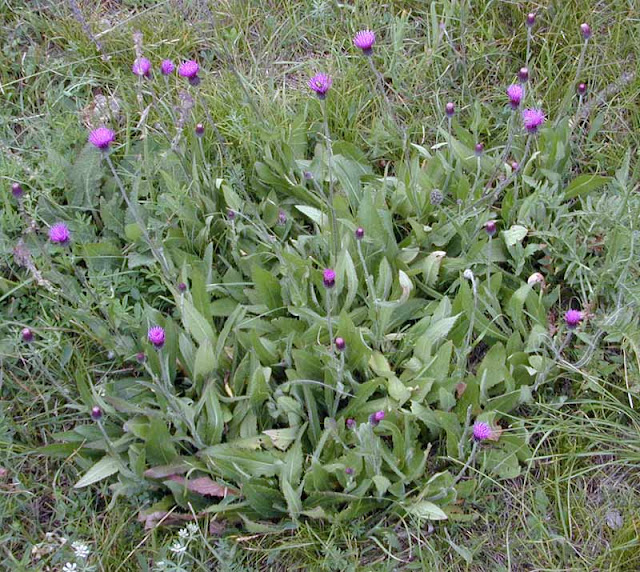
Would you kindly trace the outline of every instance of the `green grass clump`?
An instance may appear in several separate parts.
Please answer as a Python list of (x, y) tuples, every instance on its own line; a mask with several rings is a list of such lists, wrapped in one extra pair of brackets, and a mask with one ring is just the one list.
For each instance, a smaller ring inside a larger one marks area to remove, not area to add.
[[(0, 451), (4, 567), (17, 570), (78, 569), (121, 570), (174, 569), (481, 570), (638, 569), (638, 404), (640, 368), (638, 221), (638, 135), (637, 26), (629, 2), (613, 1), (589, 10), (580, 2), (534, 7), (538, 20), (527, 36), (524, 7), (514, 3), (314, 2), (6, 3), (0, 5), (4, 67), (0, 67), (0, 88), (7, 103), (0, 112), (0, 175), (7, 190), (1, 197)], [(524, 106), (544, 109), (547, 119), (536, 134), (527, 133), (504, 92), (524, 64), (530, 68)], [(156, 71), (164, 58), (199, 61), (201, 85)], [(107, 154), (86, 143), (89, 131), (105, 123), (117, 133)], [(352, 44), (353, 33), (366, 27), (377, 32), (373, 55), (367, 59)], [(331, 74), (334, 84), (322, 101), (309, 90), (306, 82), (317, 71)], [(51, 244), (47, 230), (58, 221), (70, 227), (70, 244)], [(154, 63), (151, 78), (133, 77), (131, 63), (142, 54)], [(473, 424), (490, 424), (490, 440), (473, 439)], [(577, 329), (564, 322), (569, 308), (583, 312)], [(165, 342), (154, 347), (147, 333), (161, 325)], [(594, 33), (585, 44), (578, 26), (588, 20)], [(457, 107), (450, 121), (443, 112), (449, 100)], [(25, 190), (19, 199), (9, 192), (14, 181)], [(335, 284), (328, 284), (323, 270), (335, 269)], [(575, 93), (578, 82), (587, 84), (586, 96)]]

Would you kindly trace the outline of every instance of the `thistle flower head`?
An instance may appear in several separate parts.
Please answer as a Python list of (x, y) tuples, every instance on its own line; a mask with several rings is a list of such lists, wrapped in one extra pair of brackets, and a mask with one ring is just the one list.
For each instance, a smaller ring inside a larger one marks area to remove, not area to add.
[(355, 231), (355, 237), (357, 240), (361, 240), (364, 236), (365, 233), (364, 228), (360, 227), (358, 227)]
[(138, 57), (134, 62), (132, 66), (132, 72), (136, 75), (142, 77), (149, 77), (151, 68), (151, 62), (147, 58), (143, 57)]
[(591, 29), (588, 23), (581, 23), (580, 28), (581, 32), (584, 39), (587, 40), (591, 37)]
[(93, 130), (89, 134), (88, 141), (97, 148), (103, 151), (107, 150), (112, 142), (115, 141), (115, 132), (112, 130), (103, 126)]
[(449, 118), (453, 117), (453, 116), (455, 112), (455, 106), (453, 102), (447, 102), (445, 106), (445, 113)]
[(94, 406), (91, 411), (91, 417), (94, 421), (98, 421), (102, 419), (103, 413), (100, 407), (96, 406)]
[(436, 206), (441, 205), (444, 199), (444, 195), (440, 189), (433, 189), (430, 193), (430, 203), (434, 206)]
[(167, 75), (169, 75), (175, 70), (175, 66), (172, 60), (166, 59), (161, 62), (160, 69), (162, 74), (166, 76)]
[(278, 214), (278, 222), (277, 220), (278, 225), (283, 226), (285, 225), (287, 221), (287, 217), (285, 212), (282, 210), (280, 210)]
[(12, 196), (13, 194), (14, 198), (19, 199), (23, 196), (24, 192), (24, 191), (20, 184), (16, 182), (13, 182), (11, 186)]
[(326, 97), (326, 93), (328, 92), (332, 85), (332, 78), (326, 74), (322, 73), (318, 73), (308, 80), (308, 84), (309, 88), (317, 94), (318, 98), (323, 99)]
[(347, 428), (352, 430), (356, 428), (356, 423), (355, 419), (351, 418), (348, 418), (345, 423)]
[(526, 23), (527, 27), (532, 27), (535, 25), (536, 17), (535, 13), (532, 12), (527, 14), (526, 19)]
[(511, 167), (513, 171), (517, 171), (519, 168), (519, 163), (516, 161), (512, 161), (511, 163)]
[(364, 55), (371, 55), (372, 51), (372, 48), (375, 43), (375, 32), (368, 30), (363, 30), (358, 32), (357, 32), (353, 40), (354, 45), (359, 48), (363, 51)]
[(513, 109), (517, 109), (521, 102), (523, 95), (523, 89), (521, 85), (516, 84), (512, 84), (507, 88), (506, 92), (509, 98), (510, 105)]
[(34, 336), (32, 330), (26, 327), (21, 330), (21, 336), (22, 340), (26, 343), (30, 343), (33, 340)]
[(180, 282), (177, 287), (178, 287), (179, 292), (183, 293), (184, 292), (187, 290), (187, 286), (186, 283), (182, 282)]
[(336, 274), (334, 270), (328, 268), (323, 271), (323, 283), (326, 288), (332, 288), (335, 284)]
[(480, 142), (475, 145), (475, 153), (476, 157), (480, 157), (483, 153), (484, 149), (484, 144)]
[(63, 244), (67, 244), (71, 238), (70, 231), (66, 224), (62, 222), (58, 222), (51, 226), (49, 230), (49, 240), (53, 243)]
[(577, 87), (577, 93), (580, 95), (584, 95), (586, 92), (587, 88), (585, 84), (583, 83), (579, 83)]
[(345, 468), (345, 473), (346, 475), (351, 476), (354, 474), (354, 469), (350, 467), (346, 467), (348, 468)]
[(234, 210), (230, 209), (228, 209), (227, 213), (227, 217), (228, 219), (233, 221), (236, 217), (236, 214)]
[(565, 314), (565, 322), (568, 328), (575, 329), (579, 325), (583, 318), (583, 314), (580, 310), (570, 309)]
[(494, 220), (490, 220), (486, 222), (485, 226), (485, 230), (487, 234), (491, 237), (492, 237), (496, 234), (497, 228), (496, 221)]
[(165, 342), (165, 330), (160, 326), (152, 326), (148, 331), (148, 338), (151, 343), (158, 349), (162, 348)]
[(521, 83), (525, 83), (528, 81), (529, 77), (529, 71), (527, 67), (521, 67), (518, 73), (518, 78)]
[(191, 80), (197, 77), (199, 70), (199, 64), (195, 61), (189, 60), (180, 64), (178, 71), (178, 73), (180, 76)]
[(195, 134), (200, 137), (204, 135), (205, 129), (203, 124), (199, 123), (195, 125)]
[(335, 340), (335, 345), (338, 351), (344, 351), (346, 347), (346, 343), (344, 339), (341, 337), (336, 337)]
[(492, 436), (492, 430), (490, 425), (486, 422), (476, 421), (474, 424), (472, 430), (474, 440), (482, 441), (488, 439)]
[(369, 420), (371, 425), (375, 426), (379, 424), (384, 418), (385, 416), (385, 412), (381, 410), (377, 411), (370, 415)]
[(545, 115), (543, 111), (539, 109), (531, 108), (523, 110), (523, 122), (525, 127), (529, 133), (536, 133), (539, 127), (544, 123), (545, 119)]
[(534, 272), (536, 273), (531, 274), (527, 280), (527, 284), (532, 287), (536, 285), (536, 284), (540, 284), (544, 289), (545, 284), (545, 280), (544, 276), (540, 273), (538, 272)]
[(136, 361), (141, 364), (143, 364), (146, 360), (146, 356), (144, 352), (138, 352), (136, 355)]

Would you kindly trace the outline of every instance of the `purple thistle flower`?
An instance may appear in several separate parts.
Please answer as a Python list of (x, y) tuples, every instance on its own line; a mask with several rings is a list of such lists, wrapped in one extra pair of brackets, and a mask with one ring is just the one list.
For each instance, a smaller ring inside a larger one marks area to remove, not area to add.
[(350, 467), (346, 467), (348, 468), (345, 468), (345, 473), (346, 475), (351, 476), (354, 474), (354, 469)]
[(356, 33), (356, 34), (353, 40), (354, 45), (362, 50), (364, 55), (368, 56), (372, 54), (372, 48), (375, 42), (375, 32), (368, 30), (364, 30)]
[(545, 119), (545, 115), (543, 111), (539, 109), (530, 108), (532, 109), (525, 109), (522, 114), (523, 118), (523, 122), (525, 127), (529, 133), (536, 133), (539, 127), (544, 123)]
[(22, 340), (26, 343), (30, 343), (33, 340), (34, 336), (32, 330), (26, 327), (21, 330), (21, 336)]
[(112, 142), (115, 141), (115, 132), (112, 130), (103, 126), (91, 131), (88, 138), (88, 141), (97, 148), (103, 151), (107, 150)]
[(335, 283), (336, 274), (334, 270), (328, 268), (323, 271), (323, 283), (326, 288), (330, 288), (334, 287)]
[(530, 28), (534, 26), (535, 25), (536, 17), (535, 13), (532, 13), (532, 12), (527, 14), (526, 19), (526, 26), (530, 27)]
[(509, 98), (510, 105), (513, 109), (517, 109), (521, 102), (523, 95), (523, 89), (520, 85), (516, 84), (512, 84), (507, 88), (506, 92)]
[(357, 240), (361, 240), (364, 236), (365, 232), (363, 228), (362, 227), (358, 227), (355, 232), (355, 237)]
[(356, 421), (352, 418), (348, 418), (346, 421), (346, 427), (351, 430), (355, 429), (356, 427)]
[(474, 439), (480, 441), (488, 439), (492, 436), (492, 430), (490, 425), (486, 422), (476, 421), (473, 426), (472, 430)]
[(144, 352), (138, 352), (136, 355), (136, 361), (141, 364), (143, 364), (146, 360), (146, 356)]
[(178, 287), (179, 292), (183, 293), (184, 292), (187, 290), (187, 286), (184, 282), (180, 282), (177, 287)]
[(236, 214), (234, 210), (230, 209), (228, 209), (227, 214), (228, 219), (232, 221), (236, 218)]
[(169, 75), (175, 70), (175, 66), (172, 60), (166, 59), (161, 62), (160, 70), (163, 75)]
[(318, 73), (308, 80), (308, 84), (309, 88), (314, 91), (317, 95), (319, 99), (323, 99), (326, 97), (326, 93), (328, 92), (332, 85), (332, 81), (331, 77), (326, 74), (322, 73)]
[(579, 83), (577, 87), (577, 91), (580, 96), (581, 94), (581, 96), (585, 94), (587, 89), (586, 85), (583, 83)]
[(340, 351), (344, 351), (346, 347), (346, 343), (344, 339), (341, 337), (336, 337), (335, 341), (335, 345), (339, 352)]
[(132, 66), (132, 72), (136, 75), (142, 77), (150, 77), (151, 63), (148, 59), (144, 57), (140, 57), (135, 60)]
[(455, 106), (453, 102), (447, 102), (445, 106), (445, 113), (449, 118), (453, 117), (453, 116), (455, 112)]
[(152, 326), (148, 331), (148, 337), (149, 341), (153, 344), (156, 349), (162, 348), (165, 342), (165, 331), (163, 327), (157, 326)]
[(285, 225), (287, 221), (287, 217), (285, 212), (281, 209), (278, 214), (278, 219), (277, 224), (281, 226)]
[(570, 309), (565, 314), (565, 320), (566, 324), (569, 329), (575, 329), (579, 325), (583, 318), (582, 312), (579, 310)]
[(489, 220), (485, 225), (485, 230), (487, 234), (491, 237), (492, 237), (496, 234), (497, 228), (496, 221), (494, 220)]
[(200, 137), (204, 135), (205, 129), (203, 124), (199, 123), (195, 126), (195, 134)]
[(49, 230), (49, 240), (53, 243), (63, 244), (63, 245), (68, 243), (71, 237), (69, 228), (65, 223), (59, 222), (51, 226)]
[(200, 79), (198, 75), (199, 69), (199, 64), (192, 60), (181, 63), (178, 70), (179, 75), (187, 79), (191, 85), (195, 87), (200, 84)]
[(588, 23), (581, 23), (580, 28), (582, 35), (586, 42), (591, 36), (591, 29)]
[(385, 416), (385, 412), (381, 410), (370, 415), (369, 420), (371, 425), (376, 426), (383, 420)]
[(11, 186), (12, 194), (14, 198), (19, 199), (23, 197), (24, 191), (20, 184), (16, 182), (14, 182)]
[(91, 418), (95, 421), (100, 421), (102, 418), (103, 414), (101, 408), (97, 406), (94, 406), (91, 411)]
[(519, 165), (518, 162), (514, 161), (511, 162), (511, 167), (513, 171), (517, 171), (519, 169)]
[(475, 153), (476, 157), (480, 157), (483, 153), (484, 149), (484, 144), (480, 142), (475, 145)]
[(518, 78), (521, 83), (525, 83), (528, 81), (529, 77), (529, 71), (527, 67), (521, 67), (518, 73)]

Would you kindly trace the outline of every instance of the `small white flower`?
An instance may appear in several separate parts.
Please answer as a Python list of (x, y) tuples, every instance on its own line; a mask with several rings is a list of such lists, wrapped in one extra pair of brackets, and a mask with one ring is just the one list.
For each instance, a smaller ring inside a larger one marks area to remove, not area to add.
[(183, 554), (186, 550), (187, 546), (179, 542), (175, 542), (170, 548), (171, 551), (176, 554)]
[(77, 571), (77, 565), (74, 563), (72, 563), (66, 562), (63, 568), (63, 572), (73, 572)]
[(186, 526), (186, 527), (189, 532), (189, 533), (193, 535), (197, 533), (199, 529), (198, 530), (198, 525), (195, 523), (188, 523)]
[(72, 543), (72, 548), (76, 557), (76, 558), (85, 559), (90, 555), (90, 549), (88, 545), (82, 542), (77, 541)]
[(185, 528), (183, 528), (179, 530), (178, 535), (180, 538), (185, 539), (189, 537), (189, 531)]

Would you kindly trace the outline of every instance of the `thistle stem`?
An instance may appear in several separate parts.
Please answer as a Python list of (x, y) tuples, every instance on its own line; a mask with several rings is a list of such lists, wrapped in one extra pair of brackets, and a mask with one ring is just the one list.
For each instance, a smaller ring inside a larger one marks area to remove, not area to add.
[(329, 192), (329, 210), (331, 225), (333, 263), (337, 263), (339, 244), (338, 230), (335, 210), (334, 199), (333, 163), (333, 152), (328, 123), (328, 117), (326, 103), (326, 98), (321, 103), (323, 115), (323, 124), (328, 156)]

